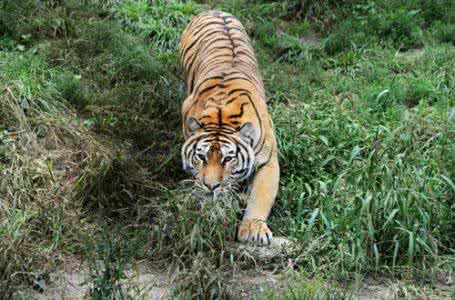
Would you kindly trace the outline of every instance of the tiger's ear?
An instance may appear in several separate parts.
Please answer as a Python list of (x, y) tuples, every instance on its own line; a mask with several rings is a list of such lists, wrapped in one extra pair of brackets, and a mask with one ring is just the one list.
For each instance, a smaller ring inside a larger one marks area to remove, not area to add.
[(254, 138), (255, 130), (252, 123), (251, 122), (247, 122), (241, 126), (239, 130), (241, 138), (245, 140), (250, 143), (252, 142)]
[(203, 127), (201, 123), (195, 118), (193, 117), (189, 117), (186, 122), (186, 126), (187, 126), (191, 134), (192, 134), (197, 130)]

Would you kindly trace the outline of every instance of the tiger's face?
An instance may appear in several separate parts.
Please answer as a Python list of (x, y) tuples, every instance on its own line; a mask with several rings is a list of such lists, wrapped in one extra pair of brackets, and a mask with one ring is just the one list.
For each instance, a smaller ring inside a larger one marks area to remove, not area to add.
[(216, 194), (230, 188), (240, 182), (248, 178), (253, 172), (255, 158), (253, 149), (250, 144), (247, 132), (252, 132), (252, 127), (251, 123), (247, 123), (238, 131), (227, 132), (227, 131), (205, 128), (199, 123), (190, 125), (191, 135), (183, 145), (182, 152), (183, 169), (191, 173), (201, 186), (203, 186), (208, 192)]

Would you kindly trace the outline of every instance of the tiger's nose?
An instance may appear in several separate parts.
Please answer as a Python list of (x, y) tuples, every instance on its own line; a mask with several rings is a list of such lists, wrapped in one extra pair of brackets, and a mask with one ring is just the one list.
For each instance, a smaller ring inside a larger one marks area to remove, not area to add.
[(220, 188), (220, 183), (208, 183), (204, 181), (204, 185), (211, 191), (215, 191), (219, 186)]

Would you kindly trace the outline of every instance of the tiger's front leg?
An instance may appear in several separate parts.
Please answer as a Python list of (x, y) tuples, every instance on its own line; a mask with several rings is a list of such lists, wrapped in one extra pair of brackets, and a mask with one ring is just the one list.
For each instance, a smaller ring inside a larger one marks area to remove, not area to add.
[(247, 208), (239, 228), (238, 235), (239, 241), (247, 241), (256, 242), (260, 244), (270, 244), (272, 237), (272, 233), (266, 223), (268, 217), (275, 200), (279, 186), (279, 166), (276, 152), (274, 153), (272, 158), (266, 165), (259, 169), (254, 178), (250, 194), (247, 201)]

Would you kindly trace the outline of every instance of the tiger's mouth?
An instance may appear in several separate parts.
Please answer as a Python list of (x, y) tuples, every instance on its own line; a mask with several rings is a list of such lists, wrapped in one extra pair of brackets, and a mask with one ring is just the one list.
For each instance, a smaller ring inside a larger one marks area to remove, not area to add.
[(225, 194), (229, 194), (233, 193), (238, 192), (239, 188), (239, 185), (235, 183), (229, 181), (225, 182), (221, 182), (216, 188), (212, 189), (208, 187), (199, 180), (195, 178), (194, 179), (195, 183), (199, 190), (206, 196), (214, 197), (215, 198), (221, 196)]
[(203, 194), (215, 196), (218, 195), (225, 193), (227, 190), (225, 186), (221, 184), (220, 184), (215, 188), (210, 188), (201, 182), (198, 182), (200, 189), (205, 193)]

